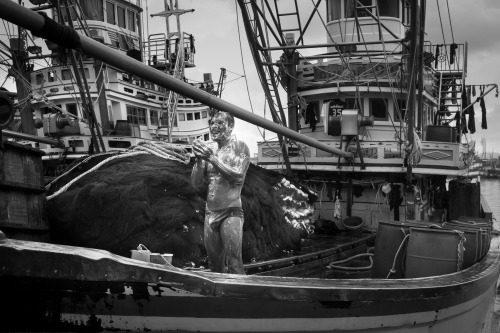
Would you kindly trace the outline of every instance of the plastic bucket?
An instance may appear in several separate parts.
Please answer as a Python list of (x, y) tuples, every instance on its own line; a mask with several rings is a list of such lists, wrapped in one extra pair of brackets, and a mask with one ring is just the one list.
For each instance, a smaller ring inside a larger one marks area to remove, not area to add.
[(361, 234), (364, 223), (363, 219), (361, 217), (355, 216), (345, 218), (342, 222), (342, 224), (346, 230), (346, 231), (350, 233)]
[(451, 230), (428, 228), (411, 228), (408, 243), (406, 259), (406, 278), (415, 278), (442, 275), (456, 272), (461, 269), (459, 261), (459, 253), (458, 248), (463, 238), (458, 233)]

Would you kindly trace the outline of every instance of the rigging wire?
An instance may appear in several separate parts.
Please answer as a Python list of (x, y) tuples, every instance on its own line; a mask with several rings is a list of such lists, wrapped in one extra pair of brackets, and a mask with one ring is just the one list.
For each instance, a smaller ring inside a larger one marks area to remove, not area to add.
[(450, 26), (452, 38), (453, 43), (455, 43), (453, 29), (451, 17), (450, 12), (449, 4), (448, 0), (446, 0), (448, 13)]

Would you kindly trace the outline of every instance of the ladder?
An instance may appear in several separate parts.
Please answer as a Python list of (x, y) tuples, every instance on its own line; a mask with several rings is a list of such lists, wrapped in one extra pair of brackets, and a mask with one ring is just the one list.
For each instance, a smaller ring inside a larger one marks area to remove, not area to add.
[[(281, 125), (286, 126), (286, 118), (278, 89), (279, 83), (279, 73), (276, 73), (272, 59), (271, 52), (265, 49), (269, 46), (269, 32), (282, 47), (287, 45), (285, 36), (282, 30), (282, 25), (281, 18), (285, 16), (295, 16), (298, 18), (298, 10), (292, 13), (285, 13), (279, 14), (279, 8), (277, 3), (275, 3), (275, 11), (273, 12), (269, 2), (265, 0), (266, 8), (260, 7), (256, 0), (237, 0), (240, 7), (247, 37), (256, 67), (266, 98), (269, 109), (274, 122)], [(288, 154), (288, 149), (282, 136), (278, 134), (278, 139), (280, 144), (283, 158), (288, 174), (291, 174), (291, 171)], [(269, 27), (269, 20), (266, 16), (267, 13), (274, 24), (275, 30)], [(286, 31), (296, 31), (298, 27), (290, 27)], [(295, 8), (298, 8), (295, 0)], [(301, 29), (299, 24), (299, 31)]]
[[(163, 102), (160, 113), (160, 121), (157, 130), (157, 135), (159, 130), (163, 128), (167, 128), (168, 132), (168, 142), (172, 142), (172, 132), (174, 125), (174, 121), (176, 114), (177, 107), (179, 94), (171, 90), (169, 90), (167, 98)], [(175, 66), (172, 73), (173, 77), (180, 80), (184, 74), (184, 69), (185, 61), (184, 48), (180, 46), (185, 45), (184, 44), (184, 39), (181, 35), (176, 57)]]

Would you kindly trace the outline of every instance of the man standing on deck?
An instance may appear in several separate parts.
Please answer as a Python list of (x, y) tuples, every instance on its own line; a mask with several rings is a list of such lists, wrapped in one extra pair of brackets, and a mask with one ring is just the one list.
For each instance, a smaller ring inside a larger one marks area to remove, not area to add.
[(210, 121), (210, 130), (212, 138), (218, 145), (216, 152), (204, 142), (199, 140), (193, 141), (193, 151), (196, 157), (196, 162), (192, 170), (191, 179), (194, 186), (198, 188), (202, 186), (204, 181), (208, 181), (208, 192), (206, 202), (206, 210), (204, 228), (204, 242), (210, 260), (213, 265), (213, 271), (222, 273), (226, 273), (226, 259), (229, 273), (238, 274), (245, 274), (242, 259), (242, 246), (243, 224), (244, 219), (241, 200), (241, 191), (249, 164), (249, 148), (243, 141), (239, 141), (231, 134), (234, 127), (234, 119), (232, 115), (218, 110)]

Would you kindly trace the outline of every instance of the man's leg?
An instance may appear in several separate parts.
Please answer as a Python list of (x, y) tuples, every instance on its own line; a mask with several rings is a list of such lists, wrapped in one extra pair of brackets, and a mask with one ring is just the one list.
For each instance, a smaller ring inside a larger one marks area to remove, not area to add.
[(204, 226), (204, 242), (205, 246), (210, 262), (213, 266), (213, 272), (226, 273), (225, 262), (225, 254), (219, 230), (215, 230), (208, 224), (208, 220), (206, 218)]
[(225, 254), (227, 258), (228, 264), (229, 273), (236, 274), (245, 274), (242, 259), (242, 247), (243, 225), (243, 219), (239, 217), (230, 217), (225, 220), (221, 225), (220, 230), (220, 235)]

